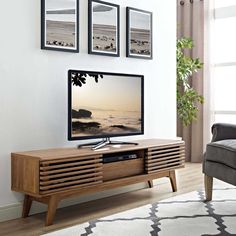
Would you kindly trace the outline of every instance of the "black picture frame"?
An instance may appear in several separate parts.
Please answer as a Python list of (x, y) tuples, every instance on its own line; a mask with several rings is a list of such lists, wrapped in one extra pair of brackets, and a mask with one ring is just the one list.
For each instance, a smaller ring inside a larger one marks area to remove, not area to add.
[[(74, 8), (70, 8), (70, 5), (68, 5), (68, 1), (64, 0), (64, 3), (60, 1), (58, 4), (58, 8), (53, 4), (55, 3), (50, 3), (50, 0), (41, 0), (41, 49), (48, 50), (70, 52), (79, 53), (79, 0), (74, 0)], [(65, 31), (61, 35), (61, 28), (64, 27)], [(65, 16), (65, 20), (60, 20)], [(66, 8), (61, 10), (61, 9), (62, 6)], [(47, 20), (47, 16), (49, 19), (51, 20)], [(73, 17), (75, 21), (73, 23)], [(49, 4), (49, 6), (46, 5)]]
[[(153, 13), (149, 11), (134, 8), (130, 7), (127, 7), (126, 10), (126, 57), (145, 59), (149, 59), (149, 60), (153, 59)], [(138, 16), (137, 14), (140, 14), (140, 18), (145, 18), (146, 16), (146, 19), (142, 19), (142, 21), (137, 21), (137, 23), (133, 22), (132, 16), (131, 14), (132, 12), (136, 13), (136, 19)], [(136, 38), (132, 39), (131, 35), (132, 31), (132, 25), (131, 24), (136, 25), (135, 29), (136, 33)], [(145, 24), (147, 25), (138, 26), (139, 22), (144, 22), (141, 24)], [(149, 17), (150, 21), (148, 23), (147, 20)], [(147, 31), (150, 31), (149, 35), (148, 35)], [(139, 29), (137, 27), (144, 27)], [(132, 44), (134, 44), (133, 47), (135, 48), (132, 48)], [(145, 32), (146, 30), (146, 34), (145, 36)], [(140, 39), (137, 38), (140, 37)]]
[[(88, 3), (88, 53), (98, 55), (118, 57), (120, 56), (120, 6), (115, 4), (98, 0), (89, 0)], [(94, 29), (94, 18), (101, 22), (111, 22), (115, 20), (116, 26), (110, 25), (104, 25), (97, 23), (96, 28), (98, 29)], [(99, 35), (99, 26), (100, 24), (101, 35), (102, 31), (102, 27), (106, 26), (106, 31), (107, 32), (103, 32), (108, 35), (103, 35), (104, 36)], [(106, 12), (114, 11), (115, 9), (116, 15), (109, 19), (110, 15)], [(97, 12), (93, 11), (96, 4)], [(115, 36), (113, 35), (115, 26)], [(111, 28), (109, 33), (107, 29)], [(96, 31), (97, 36), (94, 35), (95, 31)], [(113, 49), (115, 43), (115, 52)], [(97, 40), (98, 42), (94, 41)]]

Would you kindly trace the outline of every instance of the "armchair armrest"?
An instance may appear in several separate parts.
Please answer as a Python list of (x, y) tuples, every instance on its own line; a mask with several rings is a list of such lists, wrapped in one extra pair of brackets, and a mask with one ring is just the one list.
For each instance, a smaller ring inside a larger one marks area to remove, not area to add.
[(228, 139), (236, 139), (236, 125), (232, 124), (221, 123), (217, 123), (213, 125), (211, 129), (212, 133), (212, 142)]

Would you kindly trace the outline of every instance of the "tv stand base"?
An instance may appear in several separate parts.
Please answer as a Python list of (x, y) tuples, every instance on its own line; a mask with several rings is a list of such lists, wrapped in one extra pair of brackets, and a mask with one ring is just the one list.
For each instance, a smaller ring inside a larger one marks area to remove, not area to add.
[(137, 145), (139, 144), (135, 142), (131, 142), (115, 141), (111, 141), (110, 138), (107, 138), (103, 139), (103, 140), (99, 142), (95, 142), (79, 145), (78, 144), (78, 148), (86, 147), (88, 146), (92, 146), (91, 150), (96, 150), (103, 147), (107, 145)]

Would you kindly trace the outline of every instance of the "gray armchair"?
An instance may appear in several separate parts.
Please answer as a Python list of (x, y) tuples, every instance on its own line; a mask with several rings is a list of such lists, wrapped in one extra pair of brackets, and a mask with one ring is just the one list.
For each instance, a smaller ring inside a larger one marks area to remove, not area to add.
[(224, 181), (233, 185), (236, 185), (236, 125), (231, 124), (217, 123), (212, 126), (212, 139), (211, 143), (207, 144), (206, 151), (204, 155), (203, 166), (203, 172), (205, 176), (205, 186), (206, 200), (208, 201), (212, 200), (212, 196), (213, 178), (216, 178), (220, 180)]

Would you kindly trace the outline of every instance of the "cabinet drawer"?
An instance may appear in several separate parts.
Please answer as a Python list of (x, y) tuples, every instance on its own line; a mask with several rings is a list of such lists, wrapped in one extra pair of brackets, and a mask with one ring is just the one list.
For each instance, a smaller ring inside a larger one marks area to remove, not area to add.
[(136, 158), (138, 159), (122, 161), (112, 163), (108, 163), (103, 165), (103, 180), (106, 181), (117, 179), (125, 177), (133, 176), (137, 175), (144, 174), (144, 158)]

